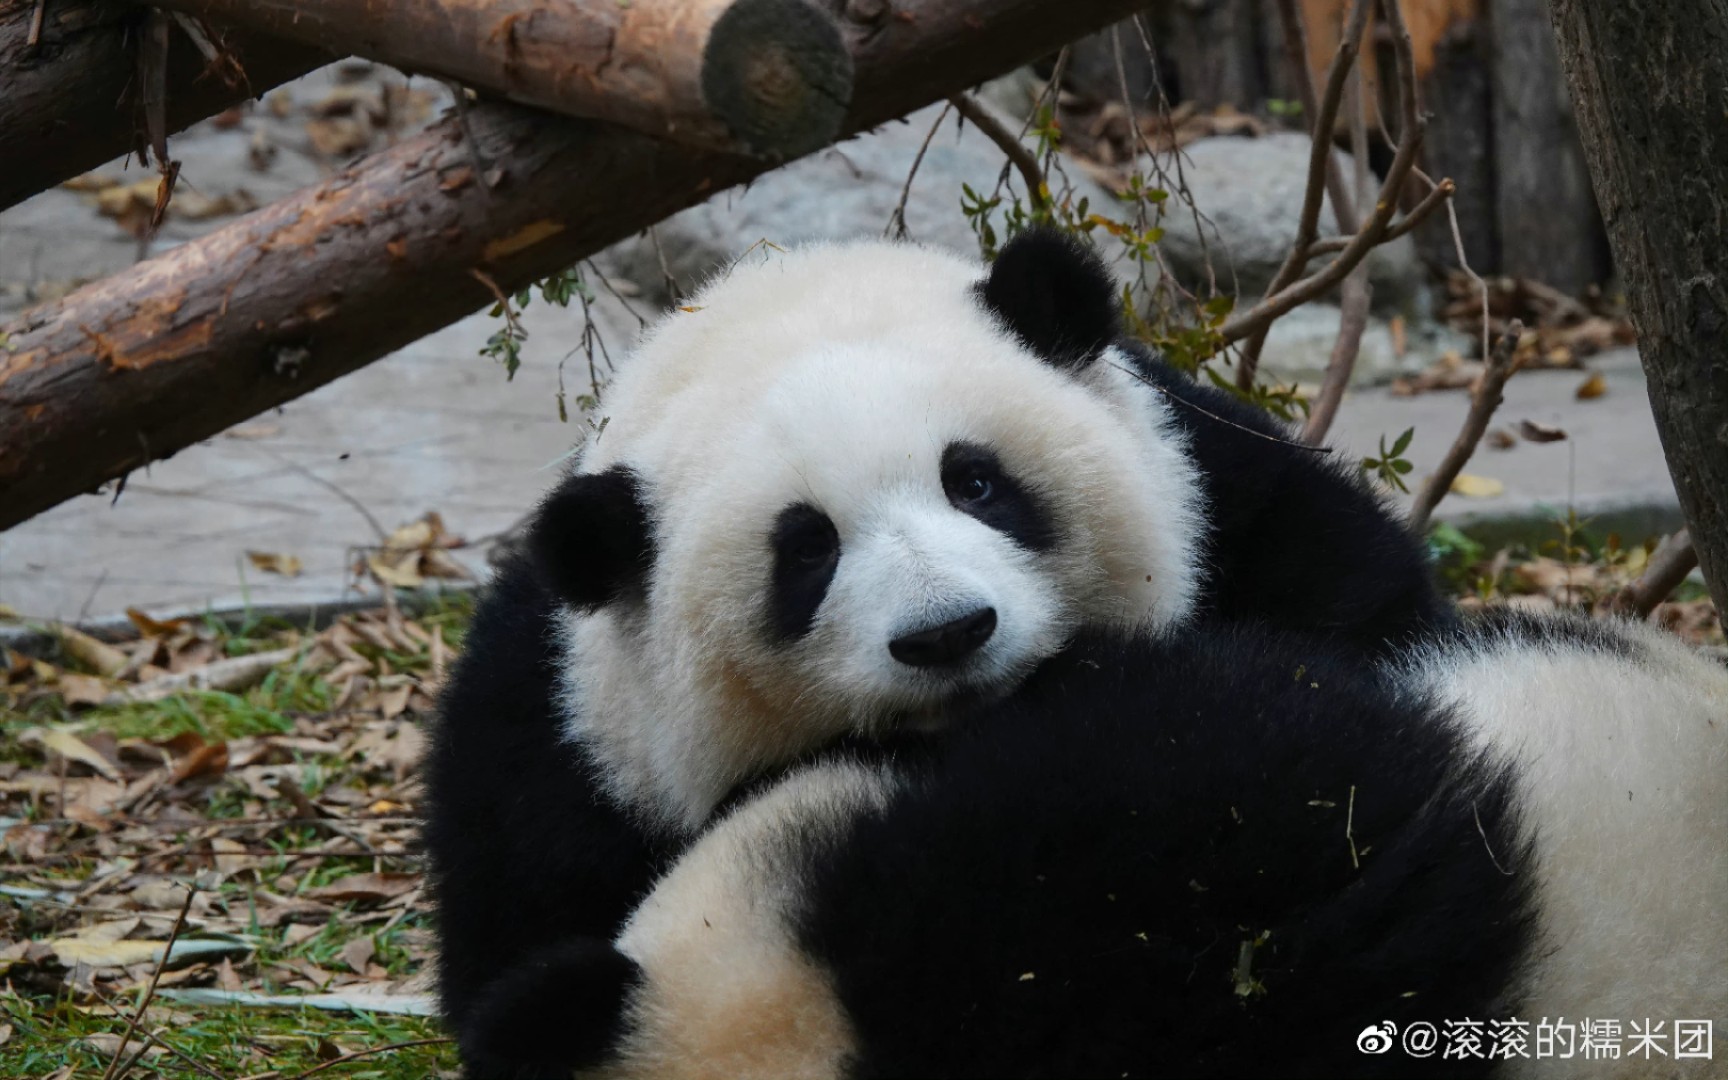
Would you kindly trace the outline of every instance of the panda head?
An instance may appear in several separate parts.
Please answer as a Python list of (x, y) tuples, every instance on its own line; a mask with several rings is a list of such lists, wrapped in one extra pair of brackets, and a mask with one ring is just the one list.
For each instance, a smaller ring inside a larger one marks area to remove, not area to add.
[(735, 784), (845, 734), (871, 736), (947, 722), (975, 702), (1005, 693), (1081, 624), (1159, 628), (1185, 616), (1194, 602), (1200, 537), (1197, 478), (1159, 396), (1115, 349), (1117, 296), (1109, 273), (1089, 250), (1057, 235), (1031, 234), (1008, 246), (987, 274), (971, 261), (909, 245), (877, 243), (816, 247), (737, 267), (652, 331), (611, 387), (603, 424), (572, 474), (543, 505), (531, 537), (533, 555), (564, 602), (565, 683), (571, 735), (587, 744), (615, 795), (665, 824), (695, 826)]

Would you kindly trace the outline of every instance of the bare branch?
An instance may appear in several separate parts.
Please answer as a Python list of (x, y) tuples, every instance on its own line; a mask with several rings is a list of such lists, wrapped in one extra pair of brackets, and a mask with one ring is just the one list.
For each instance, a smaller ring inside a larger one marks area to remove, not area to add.
[(1621, 589), (1605, 602), (1605, 610), (1611, 613), (1646, 618), (1670, 595), (1699, 564), (1699, 558), (1687, 529), (1683, 529), (1665, 538), (1651, 555), (1645, 570), (1639, 578)]
[[(1334, 419), (1357, 362), (1372, 298), (1372, 285), (1368, 278), (1368, 268), (1365, 260), (1347, 275), (1343, 283), (1339, 331), (1327, 367), (1320, 392), (1312, 407), (1302, 433), (1304, 441), (1317, 444), (1323, 440)], [(1350, 88), (1351, 107), (1350, 126), (1355, 176), (1351, 215), (1355, 203), (1367, 199), (1369, 194), (1368, 151), (1366, 124), (1367, 97), (1360, 67), (1353, 72)], [(1343, 220), (1345, 211), (1339, 211), (1341, 232), (1355, 231), (1357, 225), (1353, 218), (1347, 226)], [(1329, 170), (1329, 177), (1337, 171)]]
[(981, 102), (967, 93), (963, 92), (949, 96), (948, 101), (963, 118), (971, 123), (1002, 150), (1020, 173), (1034, 205), (1044, 209), (1049, 203), (1043, 172), (1034, 154)]
[[(1384, 7), (1393, 32), (1401, 99), (1401, 127), (1395, 157), (1380, 188), (1372, 214), (1341, 251), (1337, 259), (1314, 274), (1271, 294), (1249, 311), (1233, 318), (1219, 330), (1226, 343), (1261, 333), (1272, 321), (1338, 284), (1376, 246), (1382, 242), (1400, 193), (1414, 166), (1427, 123), (1417, 108), (1413, 49), (1396, 0), (1388, 0)], [(1311, 170), (1310, 180), (1311, 194), (1319, 176)], [(1313, 240), (1311, 233), (1301, 244), (1302, 253)], [(1292, 260), (1298, 254), (1293, 247)]]
[(1313, 444), (1321, 443), (1331, 427), (1355, 366), (1366, 325), (1373, 291), (1364, 266), (1359, 267), (1344, 279), (1339, 332), (1324, 375), (1321, 389), (1312, 406), (1301, 435), (1303, 441)]
[(1488, 359), (1480, 382), (1472, 394), (1470, 408), (1460, 432), (1439, 465), (1417, 494), (1410, 513), (1410, 527), (1419, 534), (1424, 532), (1435, 508), (1449, 491), (1452, 484), (1471, 457), (1485, 432), (1494, 413), (1502, 402), (1505, 383), (1517, 369), (1517, 346), (1523, 331), (1523, 322), (1513, 319)]
[[(1450, 179), (1445, 179), (1435, 184), (1424, 175), (1420, 179), (1433, 185), (1428, 195), (1402, 218), (1388, 227), (1381, 239), (1381, 243), (1388, 243), (1409, 233), (1456, 193), (1456, 184)], [(1342, 251), (1349, 244), (1350, 236), (1337, 236), (1320, 239), (1311, 246), (1309, 256), (1313, 258)], [(1418, 175), (1420, 171), (1413, 168), (1412, 175)]]
[[(1303, 54), (1296, 72), (1303, 95), (1305, 113), (1310, 117), (1312, 146), (1303, 206), (1291, 250), (1266, 289), (1269, 298), (1294, 282), (1308, 261), (1306, 253), (1317, 237), (1319, 215), (1329, 174), (1334, 175), (1335, 194), (1342, 194), (1342, 178), (1337, 176), (1332, 151), (1332, 134), (1343, 95), (1360, 46), (1372, 0), (1352, 0), (1340, 42), (1329, 67), (1324, 94), (1315, 94), (1306, 58), (1305, 36), (1299, 11), (1292, 0), (1281, 0), (1280, 13), (1285, 21), (1286, 48), (1293, 56), (1298, 48)], [(1267, 331), (1281, 311), (1254, 324), (1235, 336), (1226, 335), (1227, 342), (1249, 337), (1237, 369), (1237, 383), (1244, 389), (1252, 386)]]

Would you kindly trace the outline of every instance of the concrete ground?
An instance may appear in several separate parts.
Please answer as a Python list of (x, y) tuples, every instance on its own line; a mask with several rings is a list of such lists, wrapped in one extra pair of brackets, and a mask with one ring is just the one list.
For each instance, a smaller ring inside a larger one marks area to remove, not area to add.
[[(477, 351), (496, 326), (486, 315), (472, 317), (346, 378), (132, 476), (117, 502), (106, 496), (81, 496), (0, 535), (0, 603), (28, 617), (83, 621), (136, 607), (155, 614), (256, 605), (326, 603), (356, 596), (355, 552), (430, 510), (440, 513), (449, 531), (477, 543), (454, 554), (476, 574), (485, 573), (482, 543), (519, 519), (553, 481), (557, 462), (579, 438), (579, 416), (561, 423), (556, 400), (560, 363), (571, 396), (587, 385), (581, 314), (535, 304), (528, 311), (524, 365), (513, 381)], [(1509, 385), (1500, 427), (1528, 419), (1567, 430), (1567, 441), (1482, 452), (1466, 471), (1502, 482), (1505, 493), (1489, 499), (1448, 498), (1440, 516), (1477, 523), (1576, 510), (1634, 539), (1677, 522), (1677, 510), (1634, 352), (1624, 350), (1591, 361), (1608, 378), (1608, 393), (1592, 401), (1575, 399), (1582, 373), (1523, 373)], [(171, 145), (184, 162), (182, 188), (215, 199), (243, 188), (260, 204), (322, 176), (335, 162), (307, 145), (307, 119), (339, 86), (328, 71), (293, 87), (289, 99), (223, 131), (206, 125)], [(132, 263), (138, 243), (90, 205), (89, 196), (56, 189), (0, 215), (0, 310), (15, 309)], [(1358, 458), (1411, 426), (1417, 430), (1408, 454), (1420, 479), (1449, 446), (1467, 407), (1462, 391), (1398, 398), (1378, 390), (1352, 393), (1334, 431), (1342, 451)], [(640, 324), (620, 303), (604, 296), (595, 319), (614, 355), (628, 347)], [(250, 551), (296, 556), (304, 568), (295, 578), (266, 573), (247, 561)], [(155, 243), (157, 250), (223, 223), (171, 220)], [(401, 76), (372, 74), (348, 86), (401, 86)], [(254, 167), (253, 148), (262, 141), (276, 149), (266, 168)], [(387, 127), (373, 133), (374, 144), (393, 135)]]

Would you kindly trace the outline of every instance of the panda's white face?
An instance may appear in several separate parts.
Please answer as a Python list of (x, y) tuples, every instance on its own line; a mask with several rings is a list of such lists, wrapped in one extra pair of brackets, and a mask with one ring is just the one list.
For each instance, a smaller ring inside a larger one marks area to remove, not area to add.
[(1060, 473), (1040, 464), (1045, 452), (1013, 436), (1026, 422), (1014, 410), (997, 410), (964, 394), (950, 367), (889, 347), (851, 344), (817, 350), (789, 364), (782, 379), (766, 391), (755, 416), (740, 420), (723, 466), (687, 502), (672, 498), (659, 522), (667, 547), (654, 587), (675, 617), (708, 627), (705, 648), (726, 643), (716, 654), (754, 683), (795, 688), (798, 710), (831, 734), (912, 719), (929, 721), (954, 701), (1000, 692), (1057, 648), (1084, 601), (1117, 595), (1099, 562), (1073, 555), (1088, 540), (1059, 495)]
[(1160, 626), (1185, 616), (1193, 601), (1199, 537), (1196, 476), (1165, 416), (1166, 402), (1110, 358), (1066, 371), (1031, 353), (976, 298), (981, 268), (964, 260), (898, 244), (802, 251), (765, 266), (736, 270), (651, 334), (612, 389), (605, 432), (585, 451), (582, 474), (626, 469), (636, 478), (652, 530), (652, 558), (640, 591), (566, 618), (571, 729), (601, 763), (615, 795), (669, 826), (695, 827), (736, 783), (845, 734), (879, 735), (901, 726), (939, 725), (974, 703), (1007, 692), (1080, 623)]

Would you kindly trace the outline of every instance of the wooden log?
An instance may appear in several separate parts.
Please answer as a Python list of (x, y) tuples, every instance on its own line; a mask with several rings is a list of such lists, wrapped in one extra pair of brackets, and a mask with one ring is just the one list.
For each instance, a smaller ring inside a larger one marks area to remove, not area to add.
[[(30, 42), (36, 10), (35, 0), (0, 0), (0, 162), (0, 209), (130, 151), (144, 127), (138, 114), (136, 49), (143, 12), (109, 0), (51, 0), (45, 6), (37, 43)], [(169, 130), (174, 132), (333, 60), (321, 49), (249, 35), (227, 34), (223, 46), (240, 64), (246, 78), (232, 85), (206, 72), (205, 59), (177, 30), (169, 51), (165, 116)]]
[(1552, 15), (1589, 166), (1623, 282), (1662, 444), (1707, 584), (1720, 610), (1728, 610), (1728, 250), (1722, 241), (1728, 219), (1728, 138), (1721, 120), (1728, 112), (1728, 12), (1719, 0), (1674, 0), (1661, 4), (1629, 4), (1621, 0), (1555, 0)]
[(1547, 12), (1549, 0), (1489, 0), (1492, 30), (1491, 75), (1494, 107), (1493, 140), (1501, 272), (1540, 280), (1574, 294), (1607, 278), (1610, 269), (1608, 249), (1560, 68)]
[(714, 149), (749, 152), (777, 159), (804, 154), (835, 139), (852, 93), (852, 60), (833, 17), (803, 0), (433, 0), (389, 4), (360, 0), (149, 0), (155, 6), (196, 14), (334, 51), (348, 51), (410, 71), (445, 76), (513, 100), (584, 118), (613, 121), (653, 135)]
[[(470, 108), (466, 126), (450, 119), (315, 186), (105, 280), (0, 323), (0, 529), (314, 389), (493, 301), (476, 269), (509, 290), (556, 271), (768, 167), (763, 161), (680, 146), (613, 125), (565, 119), (500, 102)], [(843, 130), (859, 132), (1031, 60), (1051, 47), (1127, 16), (1140, 0), (919, 0), (890, 6), (882, 0), (846, 0), (847, 35), (855, 63), (855, 96)]]

